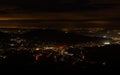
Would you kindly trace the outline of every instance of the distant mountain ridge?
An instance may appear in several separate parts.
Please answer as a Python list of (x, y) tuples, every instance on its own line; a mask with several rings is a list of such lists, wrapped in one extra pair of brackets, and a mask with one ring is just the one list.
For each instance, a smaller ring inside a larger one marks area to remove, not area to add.
[(70, 32), (67, 33), (59, 30), (46, 30), (34, 29), (32, 30), (28, 30), (25, 32), (21, 34), (17, 33), (19, 34), (15, 33), (8, 33), (0, 32), (0, 38), (4, 39), (7, 38), (18, 37), (23, 38), (27, 40), (40, 41), (47, 42), (51, 42), (62, 43), (73, 44), (82, 42), (86, 43), (84, 42), (89, 42), (94, 41), (95, 42), (99, 42), (107, 40), (113, 41), (111, 39), (98, 37), (91, 37), (77, 34)]

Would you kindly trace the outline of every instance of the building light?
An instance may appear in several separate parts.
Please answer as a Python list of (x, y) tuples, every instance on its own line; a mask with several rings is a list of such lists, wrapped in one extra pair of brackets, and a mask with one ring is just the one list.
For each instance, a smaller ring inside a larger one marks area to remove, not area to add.
[(36, 50), (40, 50), (40, 48), (36, 48)]
[(104, 45), (109, 45), (110, 43), (111, 42), (108, 41), (104, 42)]
[(10, 44), (10, 46), (15, 46), (15, 44)]
[(120, 35), (120, 32), (117, 33)]
[(106, 34), (105, 36), (104, 34), (103, 38), (107, 38)]
[(45, 47), (46, 50), (50, 49), (54, 49), (54, 47)]

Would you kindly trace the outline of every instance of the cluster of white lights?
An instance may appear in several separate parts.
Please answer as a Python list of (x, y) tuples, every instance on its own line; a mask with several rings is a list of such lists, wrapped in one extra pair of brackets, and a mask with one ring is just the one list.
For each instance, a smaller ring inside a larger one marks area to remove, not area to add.
[(105, 41), (104, 44), (105, 45), (109, 45), (111, 43), (109, 41)]

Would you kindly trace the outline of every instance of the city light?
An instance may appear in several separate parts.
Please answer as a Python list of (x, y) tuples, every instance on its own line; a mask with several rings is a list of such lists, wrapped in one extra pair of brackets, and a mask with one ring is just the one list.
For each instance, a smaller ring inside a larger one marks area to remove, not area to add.
[[(89, 30), (83, 33), (82, 32), (78, 32), (82, 34), (80, 34), (70, 31), (66, 34), (66, 33), (61, 31), (60, 32), (55, 31), (51, 34), (58, 33), (54, 35), (50, 35), (49, 36), (49, 32), (47, 32), (48, 34), (43, 33), (47, 30), (41, 30), (36, 32), (33, 30), (29, 31), (31, 32), (27, 32), (23, 34), (17, 34), (11, 33), (7, 34), (3, 32), (2, 33), (7, 36), (10, 35), (9, 37), (4, 37), (0, 39), (1, 40), (0, 45), (0, 56), (1, 60), (5, 61), (5, 60), (9, 59), (15, 63), (17, 62), (18, 63), (24, 62), (26, 65), (30, 64), (35, 65), (43, 65), (43, 66), (47, 64), (48, 65), (55, 64), (62, 64), (65, 66), (78, 66), (82, 68), (82, 69), (89, 68), (89, 66), (87, 65), (94, 66), (95, 66), (99, 64), (103, 67), (107, 67), (105, 66), (108, 65), (107, 59), (103, 60), (105, 56), (101, 56), (106, 52), (108, 53), (109, 52), (105, 51), (106, 49), (107, 48), (113, 47), (110, 45), (114, 45), (114, 43), (118, 42), (119, 44), (119, 40), (117, 40), (119, 36), (102, 35), (103, 33), (98, 34), (101, 36), (96, 35), (100, 32), (93, 31), (93, 32), (91, 37), (89, 34), (84, 34), (88, 32), (89, 33)], [(73, 36), (72, 35), (71, 39), (67, 39), (73, 34), (78, 36)], [(31, 37), (31, 35), (38, 33), (39, 31), (39, 34)], [(61, 33), (62, 32), (62, 34), (67, 35), (65, 36), (61, 35), (58, 37), (59, 33), (60, 35)], [(59, 38), (59, 39), (55, 39), (53, 40), (54, 36), (55, 38)], [(63, 40), (62, 42), (58, 42), (60, 38), (60, 41)], [(113, 42), (111, 41), (115, 40), (117, 41)], [(103, 49), (103, 52), (101, 52), (101, 49)], [(43, 35), (40, 34), (45, 34), (45, 36)], [(111, 31), (110, 33), (113, 35)], [(32, 61), (30, 62), (26, 60)], [(25, 63), (27, 61), (27, 62), (28, 64)], [(68, 34), (70, 36), (67, 36)], [(45, 37), (48, 36), (50, 37)], [(109, 38), (107, 37), (110, 36)], [(78, 40), (76, 41), (73, 40)], [(84, 68), (81, 67), (86, 67)], [(80, 38), (79, 36), (80, 35)], [(84, 36), (81, 36), (82, 35)], [(86, 35), (88, 36), (85, 36)]]
[(106, 34), (105, 36), (104, 34), (103, 38), (107, 38)]
[(40, 48), (36, 48), (35, 50), (40, 50)]
[(104, 44), (105, 45), (107, 45), (112, 44), (108, 41), (105, 41)]

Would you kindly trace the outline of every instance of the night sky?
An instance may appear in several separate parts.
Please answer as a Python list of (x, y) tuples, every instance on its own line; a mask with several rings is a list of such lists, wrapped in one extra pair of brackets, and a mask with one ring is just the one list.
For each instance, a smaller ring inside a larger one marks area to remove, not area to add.
[(0, 0), (0, 20), (34, 20), (57, 21), (87, 21), (87, 23), (96, 24), (119, 24), (120, 16), (120, 0)]

